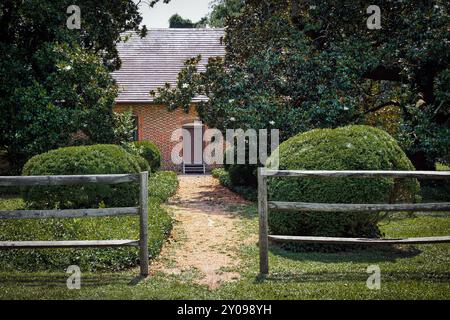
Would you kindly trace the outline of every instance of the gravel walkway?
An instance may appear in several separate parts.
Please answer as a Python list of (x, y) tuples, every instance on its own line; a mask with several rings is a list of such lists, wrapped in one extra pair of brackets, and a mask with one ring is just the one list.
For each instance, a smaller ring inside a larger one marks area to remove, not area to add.
[(179, 175), (180, 186), (178, 193), (169, 203), (168, 207), (174, 214), (176, 222), (171, 237), (164, 247), (160, 256), (152, 268), (156, 272), (161, 271), (165, 273), (179, 275), (186, 272), (194, 272), (194, 279), (198, 283), (207, 285), (210, 289), (215, 289), (223, 282), (239, 278), (239, 274), (232, 272), (227, 272), (225, 268), (236, 266), (240, 262), (235, 254), (237, 248), (243, 241), (238, 232), (238, 224), (240, 219), (238, 215), (229, 211), (230, 205), (249, 204), (244, 199), (219, 184), (217, 180), (209, 175)]

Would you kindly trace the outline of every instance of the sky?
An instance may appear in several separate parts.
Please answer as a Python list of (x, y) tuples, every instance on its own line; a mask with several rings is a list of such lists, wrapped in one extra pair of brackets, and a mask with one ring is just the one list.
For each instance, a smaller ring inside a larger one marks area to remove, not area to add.
[[(173, 15), (177, 13), (184, 18), (196, 22), (210, 12), (210, 4), (212, 0), (172, 0), (166, 5), (162, 0), (151, 9), (146, 3), (141, 3), (140, 10), (143, 17), (143, 20), (142, 24), (147, 26), (147, 28), (165, 28), (169, 27), (168, 19)], [(147, 3), (149, 1), (141, 1)]]

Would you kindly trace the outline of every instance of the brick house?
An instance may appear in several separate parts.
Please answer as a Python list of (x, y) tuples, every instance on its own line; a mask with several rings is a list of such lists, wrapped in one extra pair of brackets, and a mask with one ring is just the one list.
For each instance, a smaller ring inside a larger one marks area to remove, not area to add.
[[(146, 37), (141, 39), (138, 35), (133, 34), (127, 42), (118, 44), (119, 55), (122, 61), (121, 69), (112, 73), (119, 86), (120, 93), (116, 100), (115, 111), (132, 110), (136, 119), (137, 129), (136, 140), (150, 140), (157, 144), (162, 153), (162, 168), (179, 171), (199, 171), (204, 172), (205, 168), (201, 155), (197, 154), (194, 161), (194, 154), (201, 151), (198, 147), (194, 148), (194, 137), (199, 140), (198, 131), (201, 136), (204, 129), (196, 112), (196, 104), (207, 97), (199, 96), (193, 99), (190, 113), (185, 113), (181, 108), (174, 111), (168, 111), (166, 106), (154, 104), (150, 91), (162, 87), (165, 83), (176, 84), (178, 74), (187, 59), (201, 55), (202, 59), (199, 65), (199, 71), (203, 71), (207, 62), (210, 57), (225, 56), (225, 49), (221, 42), (224, 35), (224, 29), (150, 29)], [(175, 165), (171, 159), (172, 149), (177, 142), (170, 142), (173, 131), (181, 128), (187, 129), (190, 133), (196, 131), (196, 135), (191, 134), (191, 141), (183, 139), (183, 165)], [(189, 153), (192, 157), (191, 161), (184, 159)], [(184, 152), (185, 148), (191, 148), (190, 153)]]

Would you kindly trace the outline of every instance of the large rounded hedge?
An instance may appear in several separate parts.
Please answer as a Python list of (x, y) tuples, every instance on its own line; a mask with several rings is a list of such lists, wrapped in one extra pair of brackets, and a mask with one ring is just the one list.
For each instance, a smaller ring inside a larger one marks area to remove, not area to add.
[[(228, 173), (229, 179), (232, 186), (242, 186), (257, 187), (257, 174), (258, 164), (239, 164), (235, 163), (238, 157), (238, 148), (231, 147), (224, 152), (225, 158), (224, 168)], [(245, 162), (248, 163), (249, 161), (249, 149), (248, 144), (246, 144), (245, 153)], [(227, 156), (232, 156), (232, 159), (228, 159)]]
[(161, 153), (157, 146), (152, 142), (148, 141), (137, 141), (132, 143), (133, 145), (139, 149), (139, 153), (149, 164), (152, 172), (156, 171), (160, 168), (161, 164)]
[[(279, 147), (280, 170), (414, 170), (413, 166), (405, 154), (394, 139), (387, 133), (374, 127), (364, 126), (349, 126), (335, 129), (318, 129), (298, 135), (282, 143)], [(273, 177), (268, 181), (269, 199), (276, 201), (314, 202), (325, 203), (389, 203), (411, 201), (415, 201), (419, 190), (419, 183), (414, 179), (370, 178), (307, 178), (287, 177), (283, 178)], [(383, 213), (336, 213), (314, 212), (283, 212), (271, 211), (269, 215), (269, 226), (272, 234), (356, 237), (379, 237), (380, 233), (377, 224), (384, 217)], [(269, 163), (274, 160), (269, 158)]]
[(140, 172), (142, 172), (146, 171), (150, 172), (152, 171), (148, 162), (148, 161), (141, 156), (139, 155), (135, 155), (134, 158), (138, 165), (140, 170)]
[[(92, 146), (86, 146), (68, 147), (50, 151), (32, 158), (26, 163), (23, 169), (23, 175), (72, 175), (137, 173), (142, 170), (136, 157), (130, 154), (117, 145), (96, 145)], [(62, 209), (77, 208), (97, 208), (102, 206), (111, 207), (119, 207), (134, 206), (138, 200), (138, 183), (127, 183), (115, 185), (101, 185), (53, 186), (46, 187), (40, 186), (25, 188), (23, 194), (27, 207), (38, 209), (51, 209), (58, 208)]]

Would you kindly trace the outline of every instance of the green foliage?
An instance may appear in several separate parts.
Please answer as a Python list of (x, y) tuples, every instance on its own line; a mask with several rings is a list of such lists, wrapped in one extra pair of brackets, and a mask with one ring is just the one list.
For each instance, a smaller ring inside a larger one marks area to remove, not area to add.
[(257, 165), (253, 165), (225, 164), (225, 170), (228, 172), (230, 181), (233, 185), (238, 186), (247, 186), (256, 187), (257, 183), (256, 173)]
[[(450, 202), (450, 179), (444, 180), (424, 180), (421, 184), (421, 195), (425, 203), (426, 202)], [(436, 163), (436, 171), (450, 171), (450, 167), (442, 163)]]
[[(139, 217), (113, 217), (69, 219), (17, 220), (0, 221), (0, 241), (51, 240), (94, 240), (117, 239), (139, 239)], [(4, 270), (21, 270), (25, 271), (44, 270), (55, 270), (64, 272), (69, 265), (78, 265), (83, 272), (101, 270), (117, 271), (136, 266), (139, 259), (138, 248), (102, 248), (77, 250), (70, 249), (34, 250), (7, 250), (0, 251), (0, 268)], [(152, 259), (158, 254), (162, 245), (172, 228), (172, 220), (167, 211), (160, 207), (160, 203), (166, 199), (177, 187), (176, 175), (165, 173), (153, 175), (149, 181), (150, 196), (149, 201), (149, 228), (148, 232), (149, 238), (149, 255)], [(9, 208), (7, 203), (2, 202), (2, 209), (20, 209), (16, 207)], [(117, 196), (123, 197), (127, 195), (123, 193)]]
[(170, 17), (169, 22), (169, 28), (203, 28), (205, 27), (207, 22), (207, 18), (205, 17), (195, 23), (188, 19), (186, 19), (182, 18), (179, 14), (175, 14)]
[(211, 174), (213, 178), (220, 179), (218, 178), (226, 173), (226, 172), (224, 168), (215, 168), (211, 170)]
[(149, 197), (156, 200), (163, 202), (167, 201), (167, 200), (177, 192), (178, 186), (178, 181), (177, 174), (172, 171), (160, 171), (155, 173), (151, 174), (149, 181)]
[(216, 168), (211, 171), (213, 177), (219, 180), (219, 182), (222, 186), (226, 187), (232, 191), (237, 193), (247, 200), (252, 201), (257, 201), (257, 191), (254, 186), (242, 185), (237, 185), (233, 183), (231, 178), (230, 173), (223, 168)]
[[(318, 129), (295, 136), (280, 145), (279, 150), (280, 170), (288, 170), (413, 170), (414, 168), (409, 160), (393, 138), (385, 132), (369, 126), (348, 126), (343, 128), (331, 129)], [(282, 201), (332, 203), (388, 203), (416, 201), (419, 188), (418, 182), (414, 179), (370, 178), (289, 178), (269, 178), (268, 187), (269, 199), (276, 201)], [(269, 224), (272, 234), (356, 237), (380, 237), (380, 232), (377, 224), (384, 217), (383, 213), (336, 213), (306, 212), (281, 212), (271, 211), (269, 215)]]
[[(44, 71), (50, 69), (46, 78), (41, 81), (34, 80), (26, 85), (19, 85), (0, 102), (0, 110), (2, 110), (1, 126), (2, 134), (0, 143), (4, 144), (13, 163), (20, 167), (24, 160), (31, 156), (56, 148), (76, 143), (76, 135), (82, 137), (84, 143), (106, 142), (114, 140), (112, 106), (117, 93), (117, 89), (107, 70), (96, 55), (86, 53), (80, 47), (71, 47), (67, 45), (54, 43), (45, 46), (35, 53), (34, 62)], [(16, 106), (10, 113), (6, 110), (12, 105)], [(0, 70), (4, 70), (8, 66), (0, 66)], [(8, 89), (5, 81), (5, 87), (0, 89)], [(5, 75), (0, 71), (0, 77)]]
[[(50, 0), (32, 0), (28, 1), (3, 1), (0, 5), (0, 24), (2, 31), (0, 42), (0, 111), (0, 146), (8, 151), (8, 156), (17, 173), (31, 156), (67, 145), (103, 143), (110, 143), (114, 141), (112, 106), (118, 91), (109, 72), (121, 66), (116, 46), (122, 32), (130, 30), (138, 31), (141, 20), (137, 5), (131, 0), (102, 1), (101, 6), (97, 0), (81, 0), (76, 3), (82, 10), (82, 30), (70, 30), (66, 27), (67, 9), (74, 2), (67, 0), (56, 1)], [(82, 141), (73, 141), (80, 137)]]
[(184, 62), (184, 67), (178, 75), (178, 81), (176, 87), (172, 88), (171, 84), (167, 83), (163, 88), (159, 88), (155, 91), (150, 91), (150, 95), (154, 97), (155, 103), (161, 103), (168, 106), (168, 110), (174, 110), (181, 107), (187, 114), (189, 112), (191, 105), (192, 99), (199, 90), (200, 83), (202, 82), (201, 77), (198, 73), (197, 65), (201, 60), (201, 55), (191, 58)]
[[(240, 0), (215, 0), (211, 2), (212, 10), (210, 14), (202, 18), (197, 22), (192, 22), (191, 20), (182, 18), (179, 14), (175, 14), (170, 17), (169, 22), (169, 28), (203, 28), (207, 26), (207, 25), (214, 28), (223, 28), (227, 26), (228, 21), (237, 17), (241, 14), (242, 9), (244, 5), (244, 1)], [(151, 5), (152, 7), (157, 1), (153, 1)], [(167, 3), (170, 1), (164, 1)]]
[[(238, 148), (232, 147), (226, 150), (225, 155), (225, 162), (224, 167), (228, 174), (231, 184), (234, 186), (257, 187), (257, 170), (258, 166), (255, 164), (236, 164), (238, 156)], [(245, 143), (245, 149), (246, 155), (245, 162), (247, 163), (249, 156), (249, 143)], [(235, 147), (237, 144), (237, 138), (234, 141)], [(229, 159), (227, 158), (232, 155), (234, 159)], [(245, 140), (248, 142), (248, 139)]]
[[(55, 175), (98, 174), (113, 174), (136, 173), (140, 172), (140, 168), (135, 156), (130, 155), (121, 147), (114, 145), (96, 145), (90, 146), (68, 147), (50, 151), (32, 158), (24, 165), (23, 175)], [(23, 196), (27, 206), (34, 209), (97, 208), (101, 206), (112, 207), (119, 207), (136, 206), (138, 199), (138, 183), (126, 183), (128, 184), (110, 185), (61, 186), (44, 187), (40, 186), (25, 188)]]
[(137, 141), (132, 143), (132, 144), (137, 150), (138, 154), (144, 158), (149, 164), (152, 171), (155, 172), (160, 168), (161, 164), (161, 153), (158, 147), (153, 142), (149, 141)]
[(146, 172), (144, 171), (150, 172), (151, 170), (150, 166), (147, 160), (141, 156), (137, 155), (135, 155), (134, 158), (140, 169), (140, 172)]
[(208, 20), (208, 24), (212, 27), (219, 28), (223, 28), (227, 26), (227, 21), (228, 21), (239, 16), (241, 12), (244, 5), (244, 1), (240, 0), (217, 0), (212, 3), (212, 11), (209, 15)]
[(114, 112), (114, 127), (115, 143), (125, 146), (130, 142), (134, 141), (134, 134), (137, 129), (134, 116), (133, 115), (132, 110), (128, 110), (121, 112)]
[(232, 183), (228, 173), (224, 168), (214, 168), (216, 169), (212, 169), (211, 173), (213, 177), (219, 180), (220, 184), (228, 188), (230, 188), (232, 187)]
[(328, 128), (357, 123), (364, 123), (367, 115), (395, 102), (402, 111), (399, 121), (397, 139), (418, 168), (432, 168), (436, 159), (448, 157), (450, 132), (448, 128), (449, 115), (448, 111), (449, 57), (448, 2), (441, 0), (417, 4), (410, 1), (388, 1), (382, 5), (382, 30), (370, 30), (365, 26), (367, 1), (344, 1), (337, 7), (334, 0), (320, 1), (266, 1), (246, 0), (240, 14), (228, 20), (225, 41), (227, 51), (225, 59), (211, 58), (205, 72), (199, 74), (192, 59), (180, 73), (177, 88), (166, 87), (159, 90), (159, 102), (186, 109), (186, 102), (198, 94), (205, 94), (210, 99), (198, 107), (203, 123), (220, 130), (242, 128), (277, 128), (281, 130), (281, 140), (315, 128)]

